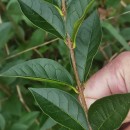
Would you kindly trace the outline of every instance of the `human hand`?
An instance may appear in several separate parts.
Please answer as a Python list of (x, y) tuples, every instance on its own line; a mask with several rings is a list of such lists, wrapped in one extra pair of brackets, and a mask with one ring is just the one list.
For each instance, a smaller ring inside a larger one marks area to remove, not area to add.
[[(100, 98), (114, 94), (119, 94), (126, 93), (130, 92), (130, 52), (123, 52), (111, 62), (110, 63), (100, 70), (89, 79), (85, 85), (84, 95), (85, 95), (86, 102), (88, 107), (98, 99), (100, 99)], [(130, 122), (130, 112), (127, 117), (123, 123)]]

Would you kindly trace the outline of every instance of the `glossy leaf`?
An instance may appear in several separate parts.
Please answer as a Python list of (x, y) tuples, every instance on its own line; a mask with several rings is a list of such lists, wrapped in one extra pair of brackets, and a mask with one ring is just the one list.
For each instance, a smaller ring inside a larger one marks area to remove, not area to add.
[(30, 90), (32, 93), (39, 106), (44, 113), (45, 113), (57, 122), (62, 125), (66, 127), (71, 129), (72, 130), (88, 130), (85, 114), (82, 108), (76, 99), (69, 94), (63, 91), (56, 89), (44, 88), (42, 89), (30, 88)]
[(102, 22), (102, 27), (108, 30), (113, 37), (127, 50), (130, 50), (130, 48), (128, 44), (124, 38), (124, 36), (123, 38), (120, 34), (110, 23), (106, 22)]
[(9, 77), (17, 77), (29, 79), (33, 80), (40, 81), (50, 82), (58, 84), (65, 86), (67, 86), (75, 90), (76, 92), (75, 88), (72, 87), (73, 83), (73, 80), (71, 76), (68, 71), (57, 62), (49, 59), (40, 58), (40, 59), (31, 60), (14, 66), (5, 72), (0, 75), (0, 76)]
[(50, 4), (49, 3), (44, 1), (45, 0), (19, 0), (20, 6), (22, 10), (25, 15), (32, 23), (41, 28), (55, 35), (60, 38), (64, 39), (65, 35), (65, 30), (63, 20), (61, 16), (55, 7)]
[(75, 42), (76, 36), (80, 26), (85, 18), (87, 13), (88, 13), (88, 11), (92, 5), (95, 0), (73, 0), (70, 4), (70, 5), (67, 11), (67, 31), (71, 38), (72, 42), (76, 43)]
[(110, 96), (100, 99), (93, 104), (91, 106), (89, 110), (88, 115), (89, 121), (91, 125), (93, 130), (115, 130), (119, 128), (127, 115), (130, 108), (130, 94), (118, 94), (120, 95), (116, 95)]
[(76, 63), (78, 71), (80, 78), (80, 79), (82, 82), (85, 81), (90, 68), (94, 57), (97, 51), (101, 41), (101, 34), (102, 36), (100, 22), (98, 13), (96, 12), (98, 11), (94, 11), (83, 23), (79, 30), (76, 40), (77, 47), (76, 45), (75, 51)]

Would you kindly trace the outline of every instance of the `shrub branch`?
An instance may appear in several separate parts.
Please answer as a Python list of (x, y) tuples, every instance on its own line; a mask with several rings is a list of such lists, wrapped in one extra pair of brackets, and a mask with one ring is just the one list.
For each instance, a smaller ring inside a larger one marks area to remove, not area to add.
[(85, 87), (81, 84), (79, 76), (76, 65), (75, 55), (74, 52), (73, 43), (72, 43), (70, 38), (68, 34), (67, 36), (67, 40), (66, 43), (70, 51), (70, 52), (72, 63), (73, 68), (76, 81), (77, 87), (79, 92), (79, 96), (80, 102), (83, 108), (84, 109), (88, 124), (89, 130), (91, 130), (91, 127), (88, 120), (88, 110), (84, 95), (83, 91), (83, 87)]

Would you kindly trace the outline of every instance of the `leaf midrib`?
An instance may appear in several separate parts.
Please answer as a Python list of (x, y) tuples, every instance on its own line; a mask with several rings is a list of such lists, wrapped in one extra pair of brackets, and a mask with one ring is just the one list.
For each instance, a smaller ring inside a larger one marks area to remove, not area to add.
[(65, 82), (62, 82), (58, 80), (56, 80), (44, 78), (35, 77), (34, 79), (34, 77), (24, 76), (25, 77), (21, 76), (6, 76), (0, 75), (0, 77), (10, 77), (14, 78), (12, 77), (16, 78), (20, 78), (33, 80), (38, 81), (37, 79), (39, 79), (39, 81), (55, 83), (61, 85), (68, 86), (69, 87), (77, 93), (78, 93), (77, 89), (73, 86)]

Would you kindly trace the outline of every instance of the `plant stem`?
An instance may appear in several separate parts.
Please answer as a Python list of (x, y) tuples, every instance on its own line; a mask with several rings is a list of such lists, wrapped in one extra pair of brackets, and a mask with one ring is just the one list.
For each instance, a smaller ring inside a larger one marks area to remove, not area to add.
[(42, 44), (29, 48), (16, 54), (10, 56), (6, 58), (5, 59), (5, 60), (9, 60), (10, 59), (18, 56), (25, 53), (36, 49), (44, 46), (59, 40), (59, 38), (58, 38), (45, 42)]
[[(73, 68), (76, 81), (77, 87), (79, 92), (79, 96), (80, 102), (84, 110), (86, 117), (88, 125), (88, 129), (91, 130), (92, 130), (88, 120), (88, 110), (84, 95), (83, 90), (84, 86), (81, 84), (79, 76), (77, 69), (75, 57), (74, 51), (73, 44), (71, 41), (71, 39), (68, 33), (66, 33), (66, 44), (68, 47), (70, 52), (72, 63)], [(66, 18), (67, 12), (66, 8), (67, 10), (66, 5), (66, 0), (62, 0), (62, 11), (65, 23), (66, 23)]]
[(66, 1), (64, 0), (62, 0), (62, 11), (65, 21), (66, 19), (66, 11), (67, 13), (66, 8)]
[[(30, 108), (29, 108), (24, 100), (21, 92), (20, 87), (19, 85), (16, 85), (16, 87), (19, 99), (22, 104), (27, 111), (27, 112), (31, 112)], [(37, 119), (36, 119), (35, 121), (38, 126), (40, 123)]]
[(84, 109), (88, 124), (89, 130), (91, 130), (91, 127), (88, 120), (88, 110), (84, 95), (83, 90), (83, 86), (80, 81), (79, 75), (77, 70), (75, 57), (73, 45), (71, 41), (69, 36), (67, 36), (67, 43), (66, 43), (70, 51), (70, 52), (72, 63), (73, 68), (76, 81), (79, 92), (79, 96), (81, 104), (83, 108)]

